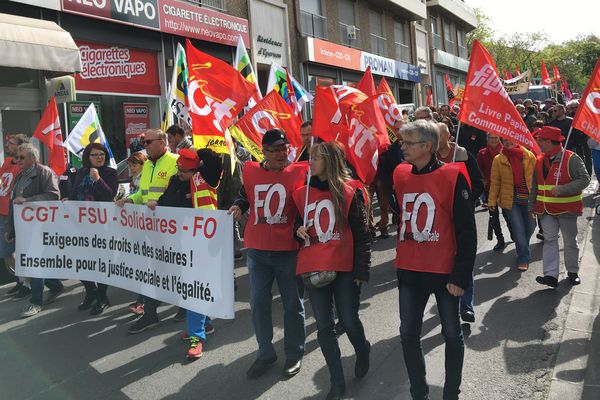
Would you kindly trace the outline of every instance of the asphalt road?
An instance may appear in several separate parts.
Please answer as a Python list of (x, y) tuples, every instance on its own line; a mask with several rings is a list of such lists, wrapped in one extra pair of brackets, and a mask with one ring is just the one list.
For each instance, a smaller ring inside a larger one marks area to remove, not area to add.
[[(203, 358), (192, 362), (185, 360), (186, 344), (178, 338), (185, 324), (172, 322), (175, 307), (164, 306), (159, 309), (163, 323), (156, 329), (136, 335), (127, 335), (126, 328), (133, 320), (126, 307), (136, 296), (118, 289), (108, 289), (112, 305), (102, 316), (92, 317), (75, 309), (83, 297), (81, 284), (69, 280), (65, 294), (35, 317), (18, 319), (24, 302), (14, 302), (0, 297), (0, 399), (319, 399), (324, 397), (329, 388), (329, 375), (316, 339), (316, 328), (309, 300), (307, 304), (307, 333), (306, 354), (301, 372), (289, 380), (281, 379), (281, 368), (284, 362), (281, 302), (274, 287), (274, 342), (280, 358), (272, 369), (258, 380), (249, 381), (244, 374), (255, 358), (256, 347), (248, 304), (247, 271), (242, 261), (235, 266), (238, 286), (235, 320), (216, 320), (215, 333), (207, 339)], [(491, 251), (495, 242), (487, 241), (487, 212), (477, 209), (478, 251), (475, 289), (476, 323), (464, 326), (466, 338), (466, 354), (461, 399), (545, 399), (547, 393), (571, 295), (570, 285), (563, 280), (557, 290), (546, 289), (535, 282), (535, 276), (541, 273), (541, 243), (533, 237), (531, 249), (534, 261), (527, 272), (521, 273), (515, 269), (516, 254), (513, 242), (501, 253)], [(339, 338), (350, 399), (409, 399), (407, 378), (399, 337), (398, 296), (394, 269), (391, 262), (395, 254), (394, 233), (390, 239), (375, 241), (371, 280), (363, 292), (360, 316), (372, 345), (371, 370), (362, 381), (353, 379), (354, 356), (346, 335)], [(426, 357), (432, 399), (442, 399), (444, 347), (433, 297), (426, 309), (423, 327), (423, 346)], [(585, 216), (579, 219), (580, 242), (585, 241), (591, 208), (587, 208)], [(8, 290), (6, 286), (0, 289), (0, 296)]]

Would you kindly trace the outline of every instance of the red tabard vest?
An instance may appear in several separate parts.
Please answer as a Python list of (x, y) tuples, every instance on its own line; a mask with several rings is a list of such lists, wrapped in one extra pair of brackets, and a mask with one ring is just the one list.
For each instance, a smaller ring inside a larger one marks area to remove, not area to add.
[(244, 240), (246, 248), (271, 251), (284, 251), (297, 250), (299, 246), (298, 242), (294, 239), (294, 224), (297, 214), (297, 210), (293, 202), (292, 195), (295, 190), (305, 183), (308, 164), (304, 162), (291, 164), (281, 171), (267, 171), (256, 162), (247, 162), (244, 167), (243, 174), (243, 185), (250, 204), (250, 210), (249, 219), (245, 229)]
[[(545, 180), (543, 174), (543, 161), (544, 157), (541, 153), (537, 158), (535, 170), (538, 187), (536, 202), (534, 212), (537, 214), (545, 214), (556, 215), (566, 213), (582, 214), (583, 210), (582, 193), (572, 196), (554, 196), (551, 191), (556, 185), (556, 178), (558, 170), (558, 163), (551, 163), (549, 171)], [(558, 183), (559, 186), (569, 183), (572, 179), (569, 174), (568, 164), (573, 152), (568, 150), (564, 150), (565, 152)]]
[(412, 174), (412, 164), (401, 164), (396, 167), (393, 176), (393, 184), (399, 207), (400, 216), (395, 264), (398, 269), (441, 274), (449, 274), (453, 271), (456, 251), (456, 242), (453, 219), (454, 191), (461, 166), (453, 163), (444, 165), (432, 172), (424, 175), (418, 175)]
[(20, 168), (18, 164), (12, 164), (13, 157), (6, 157), (2, 166), (0, 169), (0, 216), (8, 216), (10, 204), (10, 198), (16, 175), (20, 172)]
[(190, 186), (193, 205), (194, 208), (199, 208), (206, 209), (217, 210), (217, 193), (216, 189), (208, 184), (203, 178), (200, 173), (195, 173), (190, 179)]
[[(296, 269), (296, 275), (311, 272), (329, 270), (333, 271), (350, 272), (353, 268), (353, 238), (350, 226), (347, 222), (342, 231), (336, 229), (335, 213), (330, 190), (324, 191), (311, 187), (309, 191), (308, 202), (307, 226), (310, 239), (300, 246)], [(359, 181), (350, 181), (346, 183), (344, 195), (346, 206), (344, 211), (347, 218), (354, 194), (358, 188)], [(306, 192), (306, 185), (293, 192), (293, 198), (296, 206), (303, 216), (305, 212)]]

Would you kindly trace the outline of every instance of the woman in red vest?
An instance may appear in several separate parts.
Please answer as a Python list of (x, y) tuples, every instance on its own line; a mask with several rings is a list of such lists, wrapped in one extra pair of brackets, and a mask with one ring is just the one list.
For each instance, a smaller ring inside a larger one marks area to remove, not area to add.
[(326, 399), (341, 399), (345, 392), (345, 384), (340, 351), (334, 327), (333, 306), (334, 301), (340, 322), (344, 327), (356, 353), (355, 376), (362, 379), (369, 370), (370, 343), (366, 339), (363, 327), (358, 315), (361, 285), (369, 280), (370, 255), (370, 241), (364, 197), (359, 182), (351, 180), (346, 171), (343, 148), (338, 142), (315, 144), (311, 150), (310, 166), (312, 175), (309, 189), (305, 186), (296, 190), (293, 195), (294, 201), (305, 221), (298, 219), (296, 234), (302, 244), (299, 252), (296, 273), (305, 276), (322, 271), (335, 271), (335, 278), (329, 283), (316, 288), (309, 278), (306, 281), (318, 330), (318, 340), (330, 373), (331, 388)]

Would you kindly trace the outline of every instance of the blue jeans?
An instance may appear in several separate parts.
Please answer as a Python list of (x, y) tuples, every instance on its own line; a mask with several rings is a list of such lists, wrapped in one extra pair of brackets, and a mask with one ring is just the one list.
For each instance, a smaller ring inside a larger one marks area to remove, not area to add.
[(600, 180), (600, 150), (598, 150), (592, 149), (591, 152), (593, 164), (594, 171), (597, 179)]
[(513, 204), (512, 209), (508, 210), (508, 214), (511, 224), (517, 252), (517, 264), (526, 263), (530, 263), (531, 257), (529, 247), (530, 239), (535, 229), (535, 220), (533, 219), (528, 211), (528, 205)]
[(195, 337), (199, 338), (203, 343), (206, 338), (205, 331), (205, 327), (211, 323), (211, 319), (208, 316), (188, 310), (186, 310), (187, 332), (190, 337)]
[[(428, 399), (429, 390), (426, 378), (426, 370), (424, 357), (421, 344), (421, 334), (424, 310), (431, 293), (424, 290), (419, 286), (406, 281), (399, 278), (398, 286), (399, 290), (400, 322), (400, 334), (405, 362), (411, 386), (410, 391), (413, 399), (418, 400)], [(464, 343), (459, 314), (459, 297), (453, 297), (443, 285), (434, 292), (442, 327), (442, 334), (445, 340), (445, 382), (443, 393), (443, 400), (457, 400), (460, 392), (464, 354)]]
[(318, 331), (317, 335), (319, 343), (330, 373), (331, 386), (343, 386), (345, 383), (339, 346), (335, 331), (334, 313), (333, 302), (340, 322), (345, 329), (349, 339), (355, 350), (356, 355), (366, 351), (366, 340), (363, 327), (358, 314), (360, 299), (360, 287), (354, 283), (353, 274), (349, 272), (338, 272), (335, 280), (328, 285), (321, 288), (307, 286)]
[(35, 304), (40, 306), (43, 305), (43, 295), (44, 285), (49, 288), (49, 290), (53, 292), (57, 292), (63, 289), (63, 285), (61, 281), (56, 279), (30, 278), (31, 292), (31, 296), (30, 303)]
[(276, 279), (284, 311), (284, 350), (288, 360), (298, 360), (303, 358), (306, 332), (305, 333), (303, 295), (300, 294), (296, 281), (295, 268), (296, 270), (297, 251), (266, 251), (254, 249), (247, 249), (247, 259), (250, 293), (250, 301), (253, 323), (259, 348), (258, 359), (266, 360), (276, 356), (275, 350), (272, 343), (273, 335), (272, 308), (272, 286)]

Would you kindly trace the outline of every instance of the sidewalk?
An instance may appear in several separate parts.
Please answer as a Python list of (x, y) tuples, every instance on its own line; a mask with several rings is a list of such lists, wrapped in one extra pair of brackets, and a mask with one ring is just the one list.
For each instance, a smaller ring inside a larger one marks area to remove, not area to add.
[[(582, 252), (580, 275), (582, 279), (582, 284), (574, 289), (559, 350), (556, 361), (547, 399), (552, 400), (578, 399), (587, 400), (595, 400), (600, 399), (600, 251), (600, 216), (596, 216), (593, 208), (587, 216), (589, 226), (584, 241), (580, 244)], [(598, 196), (596, 202), (600, 201)]]

